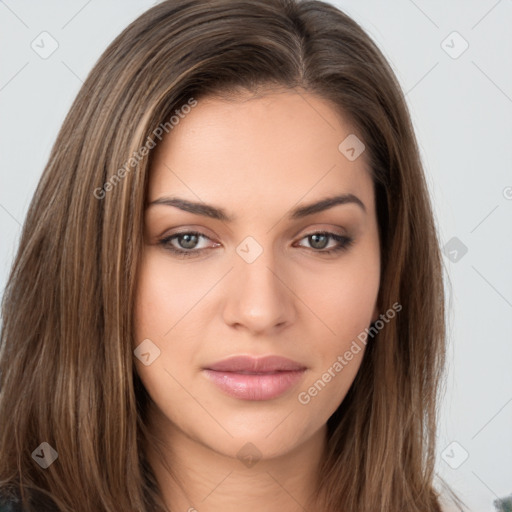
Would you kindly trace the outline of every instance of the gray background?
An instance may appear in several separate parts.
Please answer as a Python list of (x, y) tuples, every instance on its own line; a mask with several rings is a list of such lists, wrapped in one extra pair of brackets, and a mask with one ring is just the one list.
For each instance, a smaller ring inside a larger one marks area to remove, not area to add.
[[(393, 67), (406, 94), (422, 154), (443, 246), (447, 245), (444, 259), (449, 303), (449, 372), (439, 428), (437, 470), (475, 511), (494, 511), (493, 500), (512, 493), (512, 227), (512, 122), (512, 0), (453, 1), (397, 0), (385, 4), (376, 0), (339, 0), (331, 2), (358, 21), (377, 43)], [(62, 121), (87, 74), (113, 37), (155, 2), (139, 0), (88, 0), (48, 1), (0, 0), (0, 158), (0, 291), (4, 288), (26, 211)], [(59, 43), (55, 52), (44, 60), (30, 46), (50, 48), (51, 39), (40, 41), (45, 30)]]

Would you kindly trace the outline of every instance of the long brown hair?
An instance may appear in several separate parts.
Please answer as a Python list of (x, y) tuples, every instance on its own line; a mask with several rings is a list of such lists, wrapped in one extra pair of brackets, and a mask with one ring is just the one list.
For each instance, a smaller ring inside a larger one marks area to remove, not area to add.
[[(47, 496), (64, 511), (146, 511), (163, 509), (154, 475), (145, 457), (145, 413), (149, 398), (135, 372), (133, 357), (133, 306), (142, 241), (143, 212), (152, 150), (163, 132), (172, 129), (171, 116), (209, 95), (277, 86), (314, 93), (327, 100), (356, 127), (369, 155), (375, 190), (382, 254), (381, 282), (378, 303), (381, 312), (398, 302), (404, 309), (368, 343), (361, 367), (346, 398), (328, 422), (328, 449), (320, 469), (318, 501), (326, 511), (439, 512), (441, 508), (434, 482), (436, 416), (445, 358), (445, 327), (442, 264), (435, 224), (415, 137), (403, 93), (382, 52), (357, 23), (330, 4), (314, 0), (166, 0), (140, 16), (111, 43), (87, 77), (62, 126), (29, 209), (16, 256), (3, 298), (0, 373), (0, 490), (5, 494), (16, 491), (33, 504)], [(31, 455), (45, 441), (58, 452), (58, 460), (43, 470)]]

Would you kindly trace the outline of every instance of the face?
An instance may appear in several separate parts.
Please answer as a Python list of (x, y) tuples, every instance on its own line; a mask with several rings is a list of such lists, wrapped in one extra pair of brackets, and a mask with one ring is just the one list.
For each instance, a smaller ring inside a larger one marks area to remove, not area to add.
[[(338, 115), (329, 103), (314, 94), (275, 90), (261, 97), (241, 96), (239, 100), (203, 99), (177, 124), (156, 149), (150, 175), (145, 224), (145, 245), (139, 273), (135, 315), (137, 371), (154, 403), (154, 418), (171, 441), (183, 438), (233, 458), (246, 443), (252, 443), (264, 458), (288, 453), (324, 430), (327, 421), (343, 400), (358, 371), (364, 352), (364, 343), (355, 351), (353, 341), (379, 316), (376, 308), (380, 277), (379, 240), (373, 186), (364, 151), (355, 161), (338, 148), (354, 128)], [(343, 199), (321, 208), (323, 200), (339, 196)], [(303, 209), (318, 202), (321, 206)], [(246, 356), (233, 361), (231, 356)]]

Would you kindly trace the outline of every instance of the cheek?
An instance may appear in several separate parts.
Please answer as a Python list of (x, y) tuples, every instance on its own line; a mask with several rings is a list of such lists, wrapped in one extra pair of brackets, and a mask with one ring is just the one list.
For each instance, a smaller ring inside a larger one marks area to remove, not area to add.
[(314, 355), (315, 364), (309, 377), (299, 391), (297, 398), (304, 413), (315, 422), (326, 422), (339, 406), (344, 399), (360, 368), (366, 347), (362, 334), (371, 322), (379, 288), (378, 273), (367, 272), (356, 273), (354, 269), (350, 272), (345, 270), (332, 274), (327, 283), (330, 289), (325, 294), (319, 291), (310, 298), (323, 323), (330, 328), (320, 327), (325, 334), (316, 340)]
[[(200, 275), (191, 276), (189, 272), (171, 268), (167, 257), (149, 249), (141, 265), (136, 293), (135, 318), (136, 339), (139, 340), (153, 336), (158, 339), (165, 345), (182, 326), (180, 322), (203, 292), (204, 284), (200, 285)], [(192, 281), (193, 277), (197, 277), (198, 282)]]
[(330, 344), (339, 346), (348, 343), (371, 323), (376, 305), (380, 282), (380, 270), (378, 257), (373, 253), (363, 254), (359, 252), (341, 259), (329, 269), (317, 274), (313, 277), (309, 274), (301, 277), (299, 287), (301, 296), (305, 297), (304, 301), (324, 324), (329, 329), (321, 328), (325, 333), (324, 339), (328, 338), (332, 340)]
[(136, 359), (137, 372), (147, 390), (157, 403), (162, 399), (164, 404), (170, 396), (180, 397), (184, 394), (179, 383), (187, 381), (191, 369), (195, 364), (194, 357), (197, 352), (201, 339), (197, 334), (194, 323), (190, 324), (189, 318), (195, 312), (190, 310), (205, 293), (205, 284), (200, 285), (201, 275), (197, 272), (193, 277), (189, 273), (170, 268), (168, 257), (150, 249), (146, 252), (140, 266), (134, 313), (135, 334), (134, 349), (145, 340), (150, 339), (158, 356), (147, 366)]
[(145, 256), (141, 264), (139, 272), (135, 303), (135, 316), (134, 320), (136, 333), (135, 342), (139, 344), (142, 339), (149, 337), (150, 339), (156, 332), (163, 333), (162, 326), (162, 311), (168, 307), (168, 302), (169, 298), (165, 294), (165, 280), (162, 279), (158, 280), (158, 270), (149, 257)]
[(348, 275), (340, 275), (338, 279), (331, 277), (329, 281), (329, 289), (324, 293), (316, 295), (314, 304), (320, 304), (320, 311), (324, 312), (325, 320), (338, 338), (346, 338), (346, 333), (352, 333), (356, 330), (364, 329), (370, 323), (378, 291), (378, 283), (360, 278), (352, 273)]
[(329, 270), (322, 273), (316, 273), (313, 280), (309, 274), (301, 279), (300, 286), (303, 294), (307, 293), (307, 302), (323, 324), (319, 327), (324, 334), (316, 339), (315, 351), (316, 363), (298, 398), (301, 405), (306, 407), (312, 415), (327, 419), (337, 408), (343, 400), (358, 372), (363, 358), (366, 346), (364, 337), (375, 313), (380, 282), (380, 262), (378, 249), (373, 242), (366, 247), (361, 246), (355, 251), (339, 259)]
[(158, 355), (149, 365), (145, 365), (141, 360), (135, 359), (136, 370), (146, 390), (157, 407), (170, 419), (175, 410), (187, 410), (186, 395), (179, 383), (186, 380), (183, 370), (190, 367), (194, 348), (181, 341), (180, 330), (181, 324), (174, 326), (183, 315), (182, 311), (184, 305), (183, 294), (177, 291), (177, 283), (167, 276), (169, 272), (158, 257), (146, 255), (140, 268), (136, 296), (134, 316), (135, 329), (134, 350), (144, 340), (151, 340), (152, 346)]

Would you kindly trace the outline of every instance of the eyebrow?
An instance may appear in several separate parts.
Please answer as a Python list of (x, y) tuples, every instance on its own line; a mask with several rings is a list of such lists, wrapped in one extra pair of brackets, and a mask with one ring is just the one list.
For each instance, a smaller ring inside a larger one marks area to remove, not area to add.
[[(204, 203), (195, 202), (176, 197), (161, 197), (147, 204), (148, 208), (155, 205), (163, 205), (175, 207), (187, 212), (208, 217), (227, 222), (233, 222), (236, 218), (230, 215), (222, 208)], [(287, 216), (288, 219), (295, 220), (303, 218), (310, 215), (324, 211), (338, 205), (349, 204), (357, 204), (366, 214), (366, 208), (363, 202), (356, 196), (352, 194), (343, 194), (330, 197), (328, 197), (312, 203), (293, 209)]]

